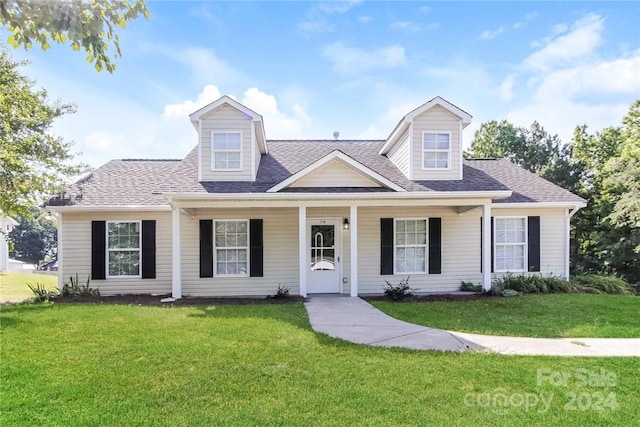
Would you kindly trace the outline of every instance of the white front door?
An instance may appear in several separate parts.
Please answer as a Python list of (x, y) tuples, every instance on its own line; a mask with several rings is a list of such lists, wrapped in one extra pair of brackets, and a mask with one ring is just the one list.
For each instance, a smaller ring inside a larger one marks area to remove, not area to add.
[(340, 247), (341, 235), (340, 220), (317, 220), (308, 220), (307, 227), (307, 240), (308, 244), (307, 257), (307, 288), (309, 293), (340, 293)]

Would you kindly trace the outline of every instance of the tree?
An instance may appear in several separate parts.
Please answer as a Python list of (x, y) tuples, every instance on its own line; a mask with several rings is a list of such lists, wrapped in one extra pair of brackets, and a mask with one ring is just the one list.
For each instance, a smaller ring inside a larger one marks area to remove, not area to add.
[(8, 234), (13, 243), (13, 247), (10, 252), (10, 256), (21, 261), (38, 265), (41, 261), (54, 258), (57, 253), (57, 233), (56, 222), (37, 210), (32, 209), (30, 217), (19, 217), (17, 226)]
[[(111, 60), (111, 56), (118, 59), (121, 55), (119, 37), (116, 31), (117, 27), (125, 28), (128, 21), (136, 19), (140, 13), (148, 19), (149, 13), (144, 0), (131, 1), (127, 0), (28, 0), (10, 1), (2, 0), (0, 4), (0, 24), (6, 27), (12, 33), (6, 41), (14, 48), (21, 47), (31, 49), (35, 43), (45, 50), (50, 49), (50, 42), (63, 43), (69, 42), (73, 50), (79, 51), (82, 47), (87, 55), (87, 61), (94, 64), (98, 71), (105, 69), (110, 72), (115, 71), (115, 65)], [(116, 52), (109, 52), (112, 47)]]
[(38, 206), (50, 195), (58, 191), (64, 186), (66, 178), (78, 175), (87, 168), (81, 164), (69, 164), (76, 156), (71, 151), (71, 143), (51, 134), (50, 129), (54, 120), (68, 113), (74, 112), (74, 106), (57, 102), (50, 105), (46, 91), (33, 89), (33, 83), (18, 72), (18, 68), (26, 63), (12, 61), (6, 52), (0, 50), (0, 211), (9, 216), (32, 216), (29, 208)]

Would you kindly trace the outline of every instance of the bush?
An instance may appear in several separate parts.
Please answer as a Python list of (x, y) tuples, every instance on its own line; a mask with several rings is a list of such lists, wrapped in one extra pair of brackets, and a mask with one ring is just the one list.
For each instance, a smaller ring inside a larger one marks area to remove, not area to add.
[(471, 282), (468, 282), (462, 281), (459, 289), (460, 291), (475, 292), (477, 293), (482, 292), (482, 286), (480, 285), (476, 285)]
[(53, 298), (59, 295), (58, 290), (47, 290), (43, 284), (37, 283), (34, 285), (27, 283), (27, 285), (35, 296), (32, 299), (33, 302), (49, 302)]
[(393, 300), (398, 301), (403, 300), (407, 297), (412, 295), (418, 289), (414, 289), (409, 286), (410, 275), (396, 284), (392, 284), (388, 281), (385, 280), (384, 290), (384, 294), (392, 298)]
[(98, 289), (94, 289), (90, 287), (90, 276), (87, 277), (86, 284), (81, 286), (79, 282), (78, 274), (76, 272), (74, 281), (74, 276), (70, 276), (69, 282), (64, 283), (62, 293), (62, 297), (73, 296), (100, 296), (100, 293)]
[(580, 292), (602, 294), (609, 294), (630, 295), (634, 293), (632, 287), (623, 280), (615, 276), (610, 276), (594, 274), (585, 274), (572, 277), (571, 282)]
[(274, 294), (270, 295), (269, 298), (278, 299), (286, 299), (290, 297), (290, 289), (287, 287), (281, 284), (279, 284), (274, 293)]

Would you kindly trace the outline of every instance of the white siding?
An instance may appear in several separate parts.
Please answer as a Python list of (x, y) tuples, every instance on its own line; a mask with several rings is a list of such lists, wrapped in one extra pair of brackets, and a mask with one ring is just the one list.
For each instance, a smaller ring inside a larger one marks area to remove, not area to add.
[(290, 187), (379, 187), (381, 186), (369, 178), (338, 160), (332, 160), (291, 185)]
[(504, 209), (494, 208), (492, 211), (492, 216), (540, 216), (540, 248), (541, 256), (540, 265), (541, 271), (538, 273), (527, 273), (530, 274), (541, 274), (547, 276), (564, 276), (565, 268), (565, 241), (566, 235), (565, 226), (564, 209)]
[(461, 281), (481, 282), (480, 263), (480, 209), (460, 215), (452, 208), (397, 208), (393, 207), (379, 208), (367, 208), (359, 207), (359, 231), (358, 239), (359, 257), (358, 261), (359, 271), (359, 294), (381, 294), (385, 280), (395, 284), (408, 275), (380, 275), (380, 218), (421, 218), (438, 217), (442, 218), (442, 274), (411, 274), (409, 285), (423, 292), (446, 291), (458, 291)]
[[(252, 144), (252, 133), (251, 128), (253, 125), (251, 119), (241, 112), (226, 104), (209, 113), (202, 118), (202, 122), (200, 140), (202, 156), (202, 177), (203, 181), (249, 181), (253, 180), (252, 158), (254, 151)], [(213, 171), (211, 164), (212, 157), (211, 138), (213, 131), (237, 131), (242, 132), (242, 171)]]
[[(460, 180), (460, 169), (462, 166), (460, 162), (461, 145), (460, 130), (460, 119), (440, 106), (436, 105), (423, 113), (414, 118), (412, 127), (413, 131), (412, 135), (413, 155), (412, 166), (413, 180)], [(422, 146), (423, 136), (423, 132), (441, 132), (450, 133), (451, 153), (450, 161), (451, 161), (450, 170), (423, 170), (423, 150)]]
[(156, 279), (131, 278), (123, 279), (111, 278), (104, 280), (95, 280), (90, 282), (90, 286), (99, 289), (102, 295), (126, 294), (138, 293), (145, 294), (166, 294), (171, 293), (171, 267), (172, 263), (171, 252), (171, 212), (128, 212), (126, 213), (86, 213), (80, 214), (66, 213), (62, 216), (63, 264), (61, 273), (64, 283), (77, 273), (81, 283), (85, 283), (91, 272), (91, 221), (96, 220), (113, 221), (156, 220)]
[[(279, 284), (288, 287), (293, 295), (299, 294), (298, 218), (298, 208), (274, 208), (269, 210), (247, 209), (197, 209), (195, 217), (183, 215), (181, 219), (182, 271), (182, 288), (184, 296), (252, 296), (273, 294)], [(264, 277), (223, 277), (199, 278), (199, 219), (223, 220), (228, 219), (263, 219), (263, 253)]]
[(400, 139), (399, 141), (393, 149), (388, 155), (389, 158), (404, 175), (408, 178), (410, 178), (410, 156), (409, 135), (408, 130)]

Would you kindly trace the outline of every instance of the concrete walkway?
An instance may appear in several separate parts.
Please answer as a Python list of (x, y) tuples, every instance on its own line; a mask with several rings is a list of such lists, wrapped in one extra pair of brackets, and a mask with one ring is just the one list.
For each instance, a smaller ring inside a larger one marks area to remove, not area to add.
[(640, 339), (586, 338), (535, 338), (492, 336), (454, 332), (421, 326), (409, 323), (390, 317), (363, 300), (358, 298), (330, 295), (315, 295), (310, 297), (305, 304), (312, 328), (316, 331), (337, 338), (356, 343), (384, 347), (397, 347), (426, 350), (465, 351), (469, 349), (491, 351), (503, 354), (530, 355), (584, 356), (633, 356), (640, 357)]

